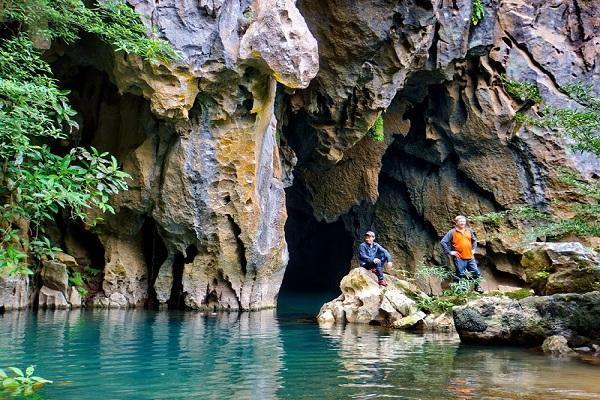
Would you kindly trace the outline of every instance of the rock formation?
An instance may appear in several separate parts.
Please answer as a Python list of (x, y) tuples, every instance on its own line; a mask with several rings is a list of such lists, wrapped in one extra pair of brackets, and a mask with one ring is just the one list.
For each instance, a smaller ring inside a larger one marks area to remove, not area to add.
[(417, 296), (421, 294), (417, 288), (405, 281), (390, 276), (387, 287), (378, 286), (376, 275), (360, 267), (352, 270), (340, 281), (341, 296), (323, 305), (317, 318), (320, 323), (336, 323), (340, 324), (349, 323), (375, 324), (397, 328), (408, 328), (412, 327), (425, 318), (425, 314), (417, 308), (416, 302), (407, 296), (407, 293), (413, 296)]
[(455, 327), (463, 342), (487, 343), (495, 344), (508, 343), (517, 343), (525, 345), (541, 345), (547, 337), (558, 335), (565, 337), (571, 346), (576, 347), (600, 341), (600, 292), (590, 292), (583, 294), (558, 294), (550, 296), (533, 296), (517, 301), (504, 298), (486, 297), (472, 301), (463, 306), (454, 307), (453, 311)]
[[(552, 200), (563, 196), (556, 166), (571, 166), (587, 176), (598, 174), (599, 160), (571, 152), (561, 137), (550, 132), (518, 126), (512, 117), (524, 105), (506, 95), (500, 76), (537, 83), (546, 102), (557, 105), (569, 104), (559, 87), (577, 81), (586, 81), (599, 91), (600, 6), (595, 2), (527, 0), (485, 0), (485, 16), (478, 26), (471, 25), (471, 0), (382, 0), (374, 2), (297, 0), (174, 1), (128, 0), (149, 24), (181, 53), (181, 60), (167, 64), (143, 62), (140, 58), (112, 52), (91, 37), (69, 48), (57, 43), (46, 53), (61, 83), (71, 91), (71, 100), (79, 114), (80, 129), (72, 142), (92, 145), (115, 154), (131, 177), (130, 189), (113, 200), (117, 213), (91, 229), (63, 220), (52, 237), (83, 266), (102, 270), (90, 288), (91, 304), (102, 307), (166, 306), (199, 309), (246, 310), (273, 307), (289, 260), (284, 228), (289, 209), (319, 223), (343, 222), (345, 233), (358, 240), (366, 229), (374, 229), (396, 258), (397, 275), (413, 271), (420, 262), (444, 263), (436, 243), (457, 214), (478, 214), (524, 203), (543, 209), (552, 209)], [(521, 268), (521, 249), (492, 239), (482, 227), (476, 227), (483, 242), (478, 253), (490, 290), (502, 285), (522, 286), (526, 284)], [(30, 302), (21, 280), (1, 280), (0, 307), (18, 308)], [(366, 134), (378, 117), (383, 116), (386, 140), (378, 143)]]

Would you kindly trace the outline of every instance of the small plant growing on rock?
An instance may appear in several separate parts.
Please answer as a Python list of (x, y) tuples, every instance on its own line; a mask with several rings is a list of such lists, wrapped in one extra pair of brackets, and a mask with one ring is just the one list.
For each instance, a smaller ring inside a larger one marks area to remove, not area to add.
[(418, 268), (415, 274), (415, 278), (419, 279), (426, 280), (429, 287), (429, 294), (433, 293), (433, 289), (431, 279), (432, 278), (438, 279), (442, 281), (452, 278), (453, 274), (447, 267), (441, 266), (421, 264)]
[(384, 123), (383, 118), (380, 114), (375, 121), (374, 125), (369, 129), (368, 134), (369, 137), (374, 140), (380, 142), (384, 141), (385, 136), (384, 135)]
[(6, 370), (0, 369), (0, 381), (2, 389), (9, 391), (11, 395), (16, 396), (22, 395), (27, 396), (33, 394), (34, 390), (40, 388), (45, 384), (52, 384), (52, 381), (33, 375), (35, 369), (33, 366), (29, 366), (24, 372), (20, 369), (16, 367), (8, 367)]
[(471, 21), (472, 25), (476, 26), (477, 25), (482, 21), (485, 14), (485, 5), (484, 5), (482, 0), (472, 0), (472, 6)]

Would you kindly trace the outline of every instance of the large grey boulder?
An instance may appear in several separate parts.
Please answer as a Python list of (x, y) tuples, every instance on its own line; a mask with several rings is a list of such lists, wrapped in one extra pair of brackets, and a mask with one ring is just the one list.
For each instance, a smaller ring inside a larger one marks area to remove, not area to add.
[(38, 304), (39, 308), (48, 309), (66, 309), (70, 308), (65, 295), (62, 291), (57, 290), (53, 289), (44, 286), (39, 290), (39, 295)]
[(43, 285), (48, 288), (60, 291), (66, 297), (68, 289), (68, 276), (67, 267), (65, 264), (55, 260), (49, 260), (44, 262), (41, 272), (41, 277)]
[(2, 276), (0, 274), (0, 312), (5, 311), (23, 309), (27, 307), (30, 301), (29, 284), (29, 278), (21, 276), (16, 277)]
[(418, 295), (420, 291), (408, 282), (392, 277), (388, 277), (388, 287), (378, 286), (376, 275), (363, 268), (359, 267), (352, 270), (340, 281), (341, 296), (323, 305), (317, 318), (320, 323), (353, 323), (376, 324), (401, 328), (406, 328), (414, 326), (425, 317), (424, 313), (418, 309), (415, 301), (408, 297), (407, 293)]
[(578, 242), (556, 242), (532, 243), (524, 252), (521, 262), (525, 279), (531, 283), (537, 294), (548, 295), (558, 293), (583, 293), (595, 290), (593, 285), (600, 281), (600, 254)]
[(463, 306), (453, 307), (454, 324), (462, 341), (479, 343), (504, 344), (541, 345), (547, 337), (557, 335), (564, 336), (572, 347), (600, 340), (600, 292), (590, 292), (583, 294), (559, 294), (551, 296), (533, 296), (518, 301), (499, 297), (486, 297), (471, 301)]

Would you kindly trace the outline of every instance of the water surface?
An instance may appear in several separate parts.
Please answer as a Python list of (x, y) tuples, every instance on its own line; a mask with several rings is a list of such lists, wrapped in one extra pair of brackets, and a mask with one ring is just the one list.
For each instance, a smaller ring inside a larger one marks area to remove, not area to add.
[(360, 399), (385, 398), (418, 399), (600, 399), (600, 368), (573, 361), (559, 361), (524, 349), (463, 346), (454, 335), (415, 334), (367, 326), (339, 326), (321, 327), (305, 317), (316, 313), (324, 297), (303, 295), (283, 297), (278, 312), (272, 311), (207, 315), (199, 312), (159, 312), (144, 310), (103, 310), (8, 313), (0, 317), (0, 366), (35, 364), (39, 375), (61, 383), (44, 387), (39, 393), (43, 399)]

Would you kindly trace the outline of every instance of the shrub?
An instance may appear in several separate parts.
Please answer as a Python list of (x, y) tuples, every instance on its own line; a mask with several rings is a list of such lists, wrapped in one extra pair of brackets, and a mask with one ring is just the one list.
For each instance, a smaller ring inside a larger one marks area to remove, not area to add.
[[(92, 148), (75, 148), (57, 155), (52, 149), (57, 140), (66, 140), (78, 126), (74, 118), (76, 113), (69, 104), (67, 91), (61, 89), (52, 74), (51, 68), (33, 44), (32, 37), (71, 43), (77, 40), (81, 31), (93, 33), (114, 46), (115, 50), (139, 55), (150, 62), (164, 61), (177, 58), (178, 54), (167, 42), (146, 36), (146, 29), (136, 12), (127, 4), (118, 0), (98, 1), (93, 8), (87, 8), (82, 0), (6, 0), (0, 6), (0, 275), (31, 275), (30, 258), (52, 257), (57, 250), (44, 234), (44, 227), (61, 209), (93, 226), (99, 219), (89, 217), (89, 209), (96, 208), (103, 212), (115, 212), (109, 202), (112, 195), (127, 189), (126, 180), (130, 176), (121, 171), (116, 158)], [(27, 33), (18, 30), (26, 27)]]
[(375, 121), (374, 125), (370, 128), (368, 132), (368, 136), (372, 139), (380, 142), (384, 140), (385, 139), (384, 132), (384, 123), (383, 118), (380, 114)]
[(477, 25), (482, 21), (485, 14), (485, 5), (484, 5), (482, 0), (472, 0), (472, 6), (471, 21), (472, 25), (476, 26)]
[(45, 384), (52, 384), (52, 381), (33, 375), (35, 369), (33, 366), (29, 366), (24, 372), (20, 369), (16, 367), (9, 367), (4, 370), (0, 368), (0, 386), (7, 391), (13, 396), (28, 396), (33, 394), (34, 390), (41, 387)]

